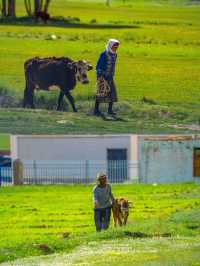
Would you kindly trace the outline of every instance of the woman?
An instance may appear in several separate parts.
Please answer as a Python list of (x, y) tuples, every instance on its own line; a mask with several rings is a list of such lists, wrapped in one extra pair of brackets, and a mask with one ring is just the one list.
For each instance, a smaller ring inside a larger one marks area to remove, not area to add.
[(116, 58), (117, 60), (117, 54), (116, 52), (120, 44), (118, 40), (114, 39), (110, 39), (106, 47), (105, 51), (102, 52), (97, 62), (96, 68), (97, 82), (96, 100), (95, 102), (94, 115), (101, 115), (99, 108), (100, 103), (105, 102), (103, 103), (108, 103), (108, 114), (112, 115), (116, 114), (113, 111), (113, 103), (118, 101), (117, 100), (117, 94), (116, 89), (113, 78), (114, 77)]
[(94, 210), (94, 218), (96, 227), (96, 231), (98, 232), (102, 230), (106, 230), (109, 226), (110, 221), (111, 209), (112, 203), (114, 202), (114, 198), (112, 192), (111, 187), (107, 182), (107, 178), (105, 174), (101, 173), (100, 172), (97, 176), (97, 184), (93, 189)]

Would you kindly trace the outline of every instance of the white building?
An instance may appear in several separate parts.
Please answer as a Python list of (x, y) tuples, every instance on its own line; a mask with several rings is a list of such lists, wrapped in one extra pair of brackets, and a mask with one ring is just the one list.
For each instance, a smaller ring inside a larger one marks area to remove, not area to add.
[[(128, 134), (124, 135), (15, 135), (11, 136), (11, 156), (13, 160), (18, 159), (22, 160), (25, 165), (32, 165), (35, 170), (31, 172), (31, 176), (35, 175), (35, 178), (53, 176), (61, 176), (70, 180), (82, 180), (87, 178), (88, 181), (93, 180), (99, 171), (107, 172), (109, 179), (114, 182), (126, 182), (161, 183), (187, 182), (200, 180), (200, 136), (192, 135), (137, 135)], [(39, 167), (44, 170), (38, 174)]]

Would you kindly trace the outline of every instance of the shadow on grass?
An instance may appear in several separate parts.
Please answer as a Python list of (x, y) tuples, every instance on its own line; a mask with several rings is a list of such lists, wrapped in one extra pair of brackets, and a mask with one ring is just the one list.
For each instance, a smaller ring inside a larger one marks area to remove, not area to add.
[(10, 18), (0, 18), (0, 25), (9, 25), (26, 26), (39, 27), (37, 26), (47, 27), (51, 26), (52, 27), (58, 27), (79, 28), (90, 28), (99, 29), (108, 28), (117, 29), (136, 28), (140, 28), (140, 26), (136, 25), (118, 24), (112, 23), (108, 23), (102, 24), (94, 22), (88, 23), (81, 23), (79, 18), (74, 17), (66, 17), (68, 18), (60, 17), (53, 17), (46, 23), (40, 22), (36, 22), (34, 18), (35, 17), (31, 17), (26, 16), (22, 17)]
[(126, 231), (124, 232), (125, 236), (126, 238), (126, 236), (134, 238), (146, 238), (161, 237), (172, 237), (172, 234), (170, 233), (162, 233), (152, 234), (148, 234), (141, 232), (134, 232)]

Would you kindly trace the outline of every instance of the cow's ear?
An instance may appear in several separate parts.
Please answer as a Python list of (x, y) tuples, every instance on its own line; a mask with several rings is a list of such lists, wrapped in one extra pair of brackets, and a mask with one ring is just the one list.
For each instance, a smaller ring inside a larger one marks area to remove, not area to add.
[(87, 66), (87, 70), (89, 71), (93, 69), (93, 66), (89, 64)]

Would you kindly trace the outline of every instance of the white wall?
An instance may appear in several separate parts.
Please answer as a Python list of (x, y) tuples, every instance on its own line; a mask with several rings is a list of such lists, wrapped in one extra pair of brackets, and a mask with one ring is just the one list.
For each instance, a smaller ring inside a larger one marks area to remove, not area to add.
[(139, 154), (140, 167), (139, 170), (139, 182), (150, 183), (168, 183), (181, 182), (194, 181), (199, 179), (193, 177), (193, 151), (196, 146), (196, 148), (200, 147), (200, 140), (194, 136), (171, 136), (155, 137), (140, 137)]
[(130, 135), (105, 135), (77, 136), (73, 135), (65, 136), (57, 135), (59, 136), (45, 136), (25, 135), (17, 136), (11, 136), (11, 155), (13, 159), (19, 158), (22, 160), (107, 160), (107, 149), (115, 148), (118, 149), (122, 148), (126, 148), (128, 152), (128, 159), (130, 159)]
[[(11, 156), (13, 160), (18, 158), (24, 161), (31, 160), (44, 161), (68, 161), (75, 162), (82, 160), (88, 160), (93, 161), (93, 165), (97, 165), (92, 167), (93, 171), (90, 171), (90, 175), (96, 175), (97, 172), (102, 171), (106, 172), (107, 168), (107, 149), (127, 149), (127, 157), (128, 161), (132, 160), (137, 161), (137, 137), (132, 135), (53, 135), (12, 135), (11, 138)], [(138, 178), (138, 174), (137, 167), (135, 164), (134, 167), (130, 167), (129, 172), (129, 177), (135, 180), (139, 179)]]

